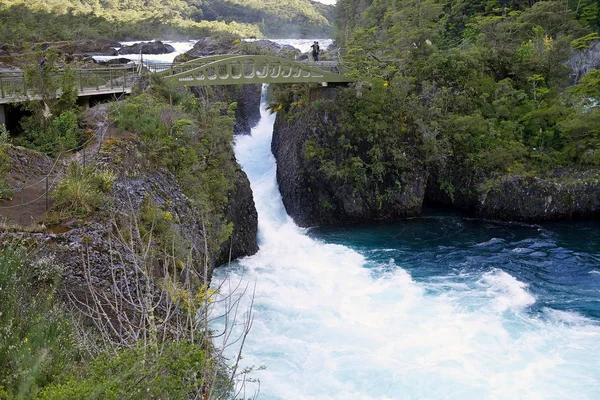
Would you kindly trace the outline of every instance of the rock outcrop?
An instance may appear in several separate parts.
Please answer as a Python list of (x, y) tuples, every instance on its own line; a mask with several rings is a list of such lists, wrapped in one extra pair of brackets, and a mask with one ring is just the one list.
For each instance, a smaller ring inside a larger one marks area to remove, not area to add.
[(575, 173), (567, 178), (544, 178), (529, 176), (507, 176), (502, 178), (485, 193), (480, 195), (476, 209), (478, 215), (487, 218), (505, 220), (548, 220), (582, 218), (592, 218), (600, 216), (600, 175), (596, 173), (591, 174), (589, 170), (588, 173)]
[(174, 47), (170, 45), (162, 43), (161, 41), (157, 41), (153, 42), (143, 42), (134, 44), (130, 46), (125, 46), (119, 49), (118, 52), (119, 55), (140, 54), (151, 54), (155, 55), (160, 54), (167, 54), (176, 51)]
[(298, 225), (305, 227), (320, 225), (340, 225), (381, 220), (390, 220), (419, 215), (421, 211), (428, 174), (423, 165), (414, 159), (414, 168), (406, 173), (402, 182), (384, 182), (378, 186), (372, 183), (358, 188), (350, 183), (339, 183), (329, 177), (316, 165), (305, 158), (306, 143), (316, 131), (319, 117), (309, 111), (299, 118), (289, 121), (282, 113), (277, 116), (273, 135), (272, 150), (277, 160), (277, 179), (284, 204), (288, 213)]
[(217, 255), (215, 265), (218, 266), (229, 262), (238, 258), (255, 254), (259, 250), (257, 242), (258, 217), (249, 180), (244, 172), (238, 167), (235, 186), (229, 196), (229, 201), (225, 213), (227, 220), (233, 222), (233, 232), (230, 240), (222, 246), (221, 252)]
[(103, 39), (93, 39), (95, 40), (86, 39), (82, 40), (63, 42), (49, 42), (41, 45), (41, 49), (44, 50), (52, 48), (63, 54), (74, 54), (92, 56), (96, 55), (113, 56), (118, 54), (115, 48), (120, 46), (119, 42)]
[(600, 216), (600, 172), (594, 169), (584, 170), (558, 170), (538, 176), (530, 175), (509, 175), (493, 178), (469, 176), (469, 171), (460, 171), (449, 168), (444, 179), (440, 180), (438, 172), (431, 173), (427, 187), (425, 201), (428, 203), (470, 211), (476, 216), (489, 219), (530, 221), (593, 218)]
[(175, 62), (184, 62), (192, 59), (220, 54), (265, 54), (294, 58), (300, 51), (288, 45), (281, 45), (266, 39), (249, 42), (241, 42), (236, 37), (224, 35), (225, 36), (213, 36), (201, 38), (189, 51), (175, 58)]
[[(338, 123), (334, 114), (325, 115), (319, 108), (309, 108), (292, 114), (279, 113), (275, 125), (271, 149), (277, 160), (277, 179), (284, 204), (289, 214), (299, 226), (334, 225), (397, 219), (421, 214), (423, 203), (469, 211), (475, 216), (489, 219), (530, 221), (593, 218), (600, 217), (600, 171), (596, 169), (578, 170), (557, 170), (541, 175), (510, 175), (491, 177), (476, 173), (451, 161), (443, 170), (436, 170), (421, 163), (418, 156), (410, 153), (411, 143), (398, 144), (407, 149), (405, 156), (409, 167), (394, 178), (386, 177), (377, 183), (369, 182), (356, 185), (346, 178), (340, 180), (339, 176), (348, 176), (348, 168), (332, 158), (341, 151), (338, 144), (341, 132), (337, 132)], [(354, 147), (359, 148), (369, 144), (352, 142)], [(396, 168), (388, 164), (387, 168)]]
[(235, 111), (236, 123), (234, 127), (234, 134), (250, 134), (251, 129), (257, 125), (260, 120), (261, 85), (256, 84), (254, 85), (242, 85), (230, 88), (230, 97), (237, 103), (237, 107)]
[(590, 45), (588, 50), (574, 52), (566, 63), (566, 64), (572, 71), (571, 77), (573, 82), (584, 76), (590, 71), (596, 69), (600, 69), (600, 41), (596, 41)]

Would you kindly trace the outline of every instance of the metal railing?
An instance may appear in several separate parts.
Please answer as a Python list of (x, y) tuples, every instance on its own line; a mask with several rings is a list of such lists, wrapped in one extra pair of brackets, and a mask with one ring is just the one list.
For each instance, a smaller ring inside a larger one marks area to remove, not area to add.
[[(125, 67), (120, 66), (118, 67), (112, 67), (77, 69), (71, 71), (74, 75), (75, 82), (74, 83), (80, 95), (99, 93), (116, 93), (124, 91), (133, 85), (133, 79), (138, 74), (135, 66)], [(0, 103), (7, 103), (11, 101), (20, 101), (41, 96), (42, 88), (37, 84), (33, 83), (34, 79), (27, 79), (25, 75), (22, 71), (8, 71), (4, 72), (0, 72)], [(60, 75), (65, 74), (65, 71), (57, 71), (52, 77), (60, 79)]]
[[(318, 81), (321, 76), (334, 82), (343, 81), (343, 59), (340, 51), (336, 60), (318, 61), (295, 61), (282, 58), (262, 56), (242, 55), (217, 55), (204, 57), (181, 63), (139, 63), (135, 65), (125, 67), (121, 66), (94, 68), (73, 69), (76, 87), (80, 96), (126, 92), (130, 90), (139, 75), (145, 72), (171, 78), (201, 70), (206, 66), (214, 66), (218, 69), (230, 73), (237, 68), (246, 71), (250, 68), (256, 69), (259, 63), (263, 68), (266, 64), (271, 68), (293, 67), (308, 72), (298, 77), (292, 76), (287, 80), (301, 82)], [(6, 71), (0, 73), (0, 104), (30, 100), (42, 97), (40, 85), (31, 83), (32, 79), (27, 79), (22, 71)], [(207, 79), (205, 84), (230, 84), (257, 83), (246, 77), (242, 77), (240, 72), (240, 77), (229, 82), (225, 76), (219, 79)], [(278, 83), (276, 77), (267, 77), (266, 82)], [(66, 71), (56, 71), (53, 76), (58, 77)], [(312, 74), (314, 78), (307, 78), (308, 73)], [(177, 80), (181, 83), (182, 79)]]

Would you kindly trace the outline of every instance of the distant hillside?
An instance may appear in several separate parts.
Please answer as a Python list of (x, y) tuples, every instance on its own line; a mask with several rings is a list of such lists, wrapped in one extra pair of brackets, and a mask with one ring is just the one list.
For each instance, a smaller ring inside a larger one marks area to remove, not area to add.
[(259, 25), (263, 33), (267, 36), (316, 36), (332, 36), (333, 6), (326, 5), (321, 3), (308, 0), (206, 0), (202, 7), (204, 18), (210, 21), (222, 20), (228, 22), (235, 21)]
[(102, 0), (0, 0), (0, 43), (11, 43), (30, 41), (67, 40), (84, 38), (141, 39), (203, 36), (215, 32), (227, 32), (245, 36), (330, 36), (332, 32), (333, 7), (307, 0)]

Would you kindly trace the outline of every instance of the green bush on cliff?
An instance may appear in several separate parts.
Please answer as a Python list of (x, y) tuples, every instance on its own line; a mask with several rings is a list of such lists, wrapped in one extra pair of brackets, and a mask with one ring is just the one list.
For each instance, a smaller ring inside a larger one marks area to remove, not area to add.
[(59, 375), (71, 369), (73, 364), (79, 357), (72, 337), (69, 321), (56, 306), (54, 297), (60, 275), (60, 270), (51, 258), (44, 258), (34, 261), (26, 249), (18, 244), (6, 243), (0, 247), (0, 399), (17, 399), (33, 398), (41, 388), (55, 381)]
[(95, 211), (101, 206), (104, 200), (103, 194), (109, 191), (114, 177), (110, 171), (96, 171), (93, 166), (83, 167), (77, 161), (73, 161), (69, 166), (65, 177), (57, 186), (52, 193), (53, 204), (51, 209), (58, 214), (60, 218), (66, 218), (72, 216), (76, 216), (81, 217), (86, 216)]
[(233, 135), (235, 105), (203, 102), (185, 90), (176, 90), (163, 85), (158, 78), (154, 83), (151, 92), (135, 96), (116, 108), (115, 113), (116, 122), (121, 129), (137, 132), (140, 136), (140, 147), (148, 159), (148, 168), (166, 168), (175, 174), (185, 192), (195, 203), (201, 211), (211, 237), (210, 248), (215, 248), (229, 237), (233, 227), (224, 221), (224, 211), (228, 201), (228, 194), (232, 190), (236, 175), (236, 168), (230, 145)]
[[(336, 7), (339, 25), (337, 41), (348, 49), (346, 58), (351, 75), (363, 81), (355, 86), (353, 97), (348, 103), (342, 95), (338, 136), (327, 140), (315, 136), (307, 151), (308, 158), (319, 159), (328, 176), (353, 177), (359, 182), (367, 165), (366, 181), (398, 179), (383, 171), (401, 171), (397, 166), (408, 160), (422, 160), (434, 174), (440, 188), (453, 198), (456, 190), (471, 197), (484, 181), (515, 173), (546, 174), (558, 168), (587, 168), (598, 166), (600, 150), (598, 74), (594, 71), (580, 80), (581, 62), (571, 72), (566, 62), (573, 53), (585, 58), (598, 35), (600, 11), (591, 0), (566, 4), (560, 1), (528, 2), (508, 2), (500, 7), (497, 1), (485, 0), (444, 4), (436, 0), (413, 2), (394, 2), (386, 0), (370, 4), (354, 0), (340, 0)], [(363, 163), (351, 162), (358, 155)], [(570, 81), (576, 85), (567, 90)]]
[[(29, 115), (22, 119), (21, 125), (24, 135), (18, 139), (21, 144), (52, 156), (57, 156), (67, 151), (78, 150), (88, 138), (84, 130), (80, 128), (80, 114), (79, 109), (76, 105), (77, 97), (77, 90), (75, 86), (75, 72), (68, 68), (59, 71), (55, 66), (58, 56), (56, 52), (50, 51), (44, 53), (37, 46), (34, 51), (27, 53), (27, 65), (24, 71), (26, 86), (41, 98), (24, 103), (22, 107)], [(49, 57), (42, 71), (39, 68), (39, 61), (44, 54)]]
[[(85, 369), (83, 374), (75, 374), (66, 378), (66, 382), (48, 387), (39, 396), (39, 400), (69, 400), (92, 399), (120, 400), (125, 398), (130, 399), (183, 399), (198, 398), (211, 385), (212, 393), (221, 395), (229, 391), (228, 381), (224, 370), (216, 370), (215, 362), (200, 346), (183, 341), (179, 342), (174, 341), (166, 344), (160, 354), (151, 348), (135, 348), (122, 350), (115, 354), (103, 354), (92, 361)], [(213, 374), (221, 377), (214, 386), (212, 378)]]

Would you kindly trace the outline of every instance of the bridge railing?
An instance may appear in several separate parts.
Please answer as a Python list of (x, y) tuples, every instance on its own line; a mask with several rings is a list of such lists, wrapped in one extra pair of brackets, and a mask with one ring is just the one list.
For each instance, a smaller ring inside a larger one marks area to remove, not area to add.
[(9, 98), (23, 96), (27, 91), (27, 85), (22, 72), (2, 72), (0, 75), (0, 98)]
[[(188, 71), (193, 68), (200, 67), (216, 61), (225, 60), (228, 58), (232, 58), (231, 63), (233, 66), (239, 64), (239, 58), (245, 56), (237, 55), (216, 55), (214, 56), (209, 56), (196, 59), (183, 63), (160, 63), (146, 64), (146, 69), (150, 72), (165, 76), (174, 75)], [(340, 73), (339, 63), (337, 60), (317, 61), (308, 60), (302, 61), (288, 60), (318, 68), (327, 72)], [(283, 58), (281, 62), (285, 61)]]
[[(120, 67), (118, 68), (99, 68), (79, 69), (71, 70), (74, 76), (74, 83), (77, 90), (81, 93), (99, 91), (114, 91), (121, 88), (124, 90), (132, 85), (134, 77), (138, 75), (135, 67)], [(6, 71), (0, 73), (0, 101), (13, 99), (18, 100), (30, 97), (35, 97), (40, 95), (40, 85), (34, 84), (35, 78), (28, 80), (22, 71)], [(53, 77), (59, 79), (67, 72), (63, 71), (58, 71), (53, 73)]]

